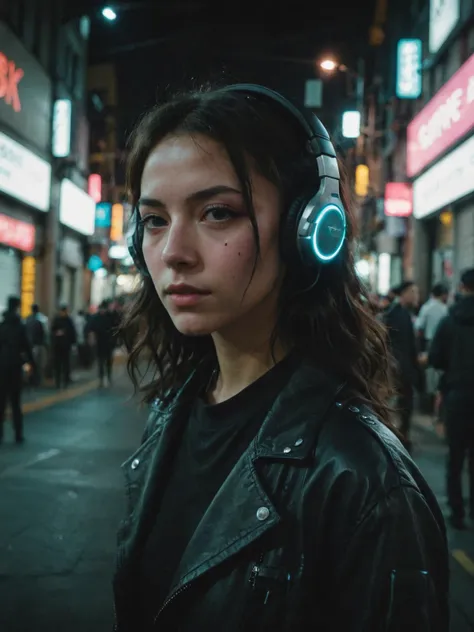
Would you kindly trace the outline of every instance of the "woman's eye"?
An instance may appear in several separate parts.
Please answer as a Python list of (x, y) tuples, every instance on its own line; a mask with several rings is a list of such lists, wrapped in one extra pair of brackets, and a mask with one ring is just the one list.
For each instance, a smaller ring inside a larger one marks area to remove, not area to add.
[(140, 223), (147, 229), (152, 229), (161, 228), (166, 225), (166, 221), (161, 217), (157, 215), (148, 215), (140, 220)]
[(220, 206), (216, 207), (213, 207), (205, 211), (205, 218), (213, 222), (224, 222), (228, 220), (239, 216), (239, 214), (224, 206)]

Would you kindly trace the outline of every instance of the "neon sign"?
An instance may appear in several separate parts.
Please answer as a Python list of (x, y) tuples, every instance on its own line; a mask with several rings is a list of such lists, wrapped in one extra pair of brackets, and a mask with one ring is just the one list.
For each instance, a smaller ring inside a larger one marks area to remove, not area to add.
[(6, 55), (0, 52), (0, 99), (4, 99), (7, 105), (11, 105), (15, 112), (21, 112), (21, 102), (18, 89), (19, 84), (24, 75), (24, 71), (20, 68), (17, 68), (15, 62), (7, 58)]

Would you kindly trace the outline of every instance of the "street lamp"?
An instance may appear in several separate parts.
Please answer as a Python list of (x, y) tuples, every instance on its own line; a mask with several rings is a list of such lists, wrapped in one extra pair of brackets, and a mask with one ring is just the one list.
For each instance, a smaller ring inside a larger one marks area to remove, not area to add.
[(117, 17), (116, 13), (111, 7), (107, 6), (102, 9), (102, 15), (106, 20), (111, 21), (115, 21)]
[(346, 73), (347, 76), (356, 80), (356, 92), (358, 109), (363, 113), (364, 101), (364, 90), (365, 70), (365, 66), (363, 58), (358, 58), (357, 70), (355, 71), (347, 66), (339, 63), (330, 57), (327, 57), (322, 60), (319, 65), (321, 69), (329, 73), (333, 72), (336, 70), (340, 72)]
[(323, 60), (320, 63), (320, 67), (324, 70), (328, 72), (331, 72), (335, 70), (338, 66), (338, 64), (332, 59), (328, 58)]

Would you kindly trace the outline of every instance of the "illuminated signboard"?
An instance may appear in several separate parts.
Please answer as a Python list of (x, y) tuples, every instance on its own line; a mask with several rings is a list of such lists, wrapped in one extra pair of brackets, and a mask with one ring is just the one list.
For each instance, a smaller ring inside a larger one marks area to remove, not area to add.
[(420, 219), (473, 192), (474, 188), (474, 135), (437, 163), (413, 182), (413, 196), (414, 204), (413, 213), (415, 218)]
[(68, 179), (63, 179), (61, 183), (60, 194), (60, 219), (61, 223), (85, 235), (93, 235), (95, 228), (95, 219), (96, 205), (93, 199), (83, 190)]
[(386, 183), (384, 201), (384, 212), (386, 216), (399, 217), (407, 217), (411, 215), (413, 210), (412, 193), (412, 187), (411, 183), (395, 182)]
[(0, 190), (42, 211), (48, 211), (50, 203), (51, 175), (51, 165), (0, 131)]
[(359, 111), (346, 111), (343, 113), (342, 128), (342, 135), (346, 138), (358, 138), (360, 134), (361, 115)]
[(430, 0), (429, 36), (429, 51), (434, 54), (440, 49), (451, 33), (459, 20), (460, 14), (460, 0)]
[(69, 156), (71, 147), (71, 125), (72, 107), (71, 100), (67, 99), (59, 99), (54, 102), (53, 117), (52, 152), (54, 157), (61, 158)]
[(22, 261), (21, 297), (21, 317), (26, 318), (32, 313), (32, 306), (35, 302), (35, 291), (36, 269), (36, 262), (34, 257), (30, 256), (25, 256)]
[(24, 75), (24, 71), (16, 66), (15, 62), (7, 57), (4, 53), (0, 51), (0, 99), (4, 99), (5, 103), (11, 106), (15, 112), (20, 112), (22, 108), (18, 85), (23, 77)]
[(2, 214), (0, 214), (0, 243), (25, 252), (31, 252), (35, 246), (35, 226), (26, 222), (21, 221)]
[(110, 237), (111, 241), (117, 242), (123, 239), (123, 235), (124, 213), (124, 209), (122, 204), (114, 204), (112, 207), (112, 216)]
[(422, 43), (420, 39), (402, 39), (398, 41), (397, 52), (397, 66), (396, 89), (396, 96), (401, 99), (416, 99), (420, 97), (422, 92), (422, 76), (421, 72), (422, 56)]
[(111, 226), (112, 204), (107, 202), (102, 202), (96, 205), (95, 224), (96, 228), (107, 228)]
[(93, 198), (96, 203), (100, 203), (102, 198), (102, 179), (100, 174), (90, 174), (88, 180), (88, 191), (89, 195)]
[(409, 176), (413, 177), (474, 128), (474, 53), (465, 63), (447, 82), (409, 124), (407, 130), (407, 172)]
[(355, 191), (357, 196), (364, 197), (368, 195), (369, 183), (369, 177), (370, 175), (368, 166), (364, 164), (360, 164), (356, 166), (355, 175)]

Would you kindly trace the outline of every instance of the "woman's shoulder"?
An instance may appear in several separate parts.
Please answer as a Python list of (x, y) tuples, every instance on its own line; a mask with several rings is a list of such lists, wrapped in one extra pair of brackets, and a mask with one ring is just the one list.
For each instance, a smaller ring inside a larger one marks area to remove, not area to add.
[(350, 485), (360, 487), (370, 493), (374, 500), (378, 496), (383, 497), (398, 487), (410, 487), (424, 494), (429, 490), (422, 474), (390, 425), (378, 418), (369, 406), (358, 402), (347, 404), (337, 403), (320, 435), (316, 449), (316, 462), (320, 464), (332, 462), (337, 465), (337, 471)]

